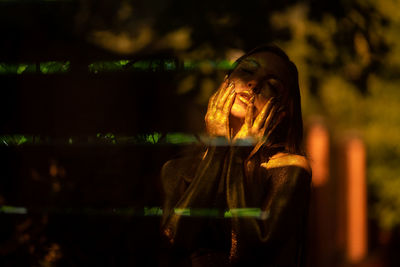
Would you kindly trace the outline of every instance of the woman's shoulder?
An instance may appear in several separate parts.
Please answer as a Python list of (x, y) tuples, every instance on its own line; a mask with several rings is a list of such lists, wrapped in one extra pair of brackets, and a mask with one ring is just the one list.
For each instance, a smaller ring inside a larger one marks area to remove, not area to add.
[(271, 169), (280, 168), (284, 168), (293, 167), (300, 168), (305, 171), (310, 175), (311, 175), (311, 168), (309, 162), (305, 156), (300, 155), (281, 152), (275, 154), (266, 162), (261, 163), (261, 167), (262, 167), (268, 170)]

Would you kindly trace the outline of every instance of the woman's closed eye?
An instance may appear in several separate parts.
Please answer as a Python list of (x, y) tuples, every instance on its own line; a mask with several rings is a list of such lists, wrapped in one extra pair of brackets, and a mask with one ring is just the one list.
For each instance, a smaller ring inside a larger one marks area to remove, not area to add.
[(281, 94), (283, 90), (283, 86), (284, 87), (281, 81), (274, 77), (272, 77), (268, 79), (266, 83), (267, 85), (271, 90), (273, 92), (277, 94)]
[(278, 89), (276, 85), (275, 85), (271, 82), (267, 82), (267, 84), (273, 93), (277, 94), (278, 93)]

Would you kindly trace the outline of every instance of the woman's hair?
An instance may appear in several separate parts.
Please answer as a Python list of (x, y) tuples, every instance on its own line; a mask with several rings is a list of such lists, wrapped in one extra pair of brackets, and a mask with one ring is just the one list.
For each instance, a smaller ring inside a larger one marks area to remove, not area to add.
[(272, 132), (270, 141), (266, 145), (272, 145), (282, 144), (287, 152), (295, 154), (304, 154), (301, 147), (303, 136), (303, 127), (300, 92), (298, 80), (298, 71), (296, 65), (291, 61), (286, 53), (276, 45), (270, 44), (265, 44), (257, 47), (251, 50), (235, 61), (235, 68), (228, 72), (228, 77), (240, 62), (244, 59), (253, 54), (263, 52), (269, 52), (278, 56), (283, 59), (287, 67), (288, 73), (288, 80), (286, 82), (289, 91), (286, 99), (286, 103), (280, 103), (284, 108), (284, 115), (282, 119), (277, 121), (278, 124), (273, 132)]

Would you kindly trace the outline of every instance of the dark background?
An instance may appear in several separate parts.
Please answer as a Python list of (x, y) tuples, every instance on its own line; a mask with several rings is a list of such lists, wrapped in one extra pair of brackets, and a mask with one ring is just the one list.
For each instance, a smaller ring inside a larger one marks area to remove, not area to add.
[[(199, 134), (204, 132), (203, 123), (208, 98), (222, 79), (226, 69), (216, 63), (229, 59), (232, 53), (241, 53), (264, 43), (275, 42), (283, 46), (299, 67), (303, 98), (304, 121), (316, 114), (324, 116), (333, 136), (333, 141), (347, 129), (354, 127), (364, 135), (368, 149), (369, 253), (360, 266), (397, 266), (399, 208), (394, 204), (387, 209), (386, 203), (396, 203), (396, 192), (387, 194), (397, 177), (399, 150), (390, 146), (398, 140), (381, 135), (370, 137), (367, 126), (376, 125), (380, 129), (398, 122), (398, 116), (386, 121), (378, 114), (355, 118), (356, 123), (348, 118), (357, 113), (351, 108), (361, 101), (372, 107), (369, 101), (375, 97), (370, 77), (379, 77), (395, 85), (399, 82), (397, 65), (395, 49), (397, 38), (385, 38), (395, 35), (398, 23), (390, 5), (366, 4), (361, 1), (200, 1), (104, 1), (84, 0), (62, 1), (10, 1), (0, 1), (0, 134), (3, 142), (0, 146), (0, 235), (0, 266), (153, 266), (162, 261), (162, 247), (159, 234), (159, 216), (145, 216), (144, 207), (160, 207), (162, 196), (159, 181), (159, 171), (164, 162), (179, 155), (186, 145), (167, 142), (164, 135), (171, 133)], [(331, 111), (326, 99), (335, 99), (335, 91), (326, 97), (323, 90), (327, 74), (339, 75), (355, 91), (356, 98), (347, 97), (340, 103), (351, 111), (340, 115)], [(310, 240), (309, 262), (316, 266), (349, 266), (343, 247), (327, 246), (333, 248), (321, 256)], [(67, 71), (46, 74), (40, 69), (44, 62), (69, 62)], [(389, 98), (374, 106), (383, 107), (399, 94), (385, 87)], [(150, 62), (150, 67), (142, 69), (128, 68), (137, 61)], [(158, 132), (165, 138), (160, 142), (149, 142), (148, 136)], [(331, 225), (326, 243), (334, 243), (336, 226)], [(6, 206), (25, 207), (28, 212), (20, 214), (15, 210), (6, 210)], [(341, 193), (334, 188), (316, 193), (335, 196)], [(127, 67), (112, 68), (119, 60), (129, 60)], [(13, 66), (28, 64), (27, 70), (18, 73)], [(28, 139), (21, 145), (11, 141), (22, 136)], [(88, 67), (97, 62), (107, 62), (97, 69)], [(334, 30), (330, 30), (327, 18), (334, 20)], [(295, 26), (304, 21), (304, 34)], [(164, 62), (174, 62), (174, 68), (166, 68)], [(336, 216), (328, 211), (324, 216)], [(392, 140), (385, 143), (373, 140)], [(283, 20), (275, 19), (281, 13)], [(310, 213), (316, 218), (323, 215)]]

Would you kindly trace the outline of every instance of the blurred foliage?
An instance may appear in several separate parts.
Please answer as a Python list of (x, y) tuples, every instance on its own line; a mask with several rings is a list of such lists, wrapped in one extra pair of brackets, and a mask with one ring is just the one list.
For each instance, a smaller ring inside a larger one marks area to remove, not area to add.
[[(350, 134), (356, 134), (364, 139), (368, 148), (367, 170), (370, 217), (378, 222), (381, 228), (390, 229), (400, 226), (400, 89), (400, 4), (398, 0), (379, 0), (322, 1), (312, 0), (257, 1), (244, 2), (203, 0), (198, 2), (174, 0), (163, 1), (155, 0), (141, 1), (117, 0), (1, 1), (5, 11), (8, 3), (19, 3), (22, 8), (13, 10), (27, 11), (21, 14), (11, 13), (8, 19), (3, 21), (3, 28), (10, 27), (9, 34), (3, 37), (7, 53), (18, 55), (0, 64), (0, 75), (48, 74), (69, 73), (75, 70), (91, 73), (144, 71), (159, 72), (169, 71), (178, 73), (175, 94), (192, 99), (205, 109), (210, 96), (216, 89), (234, 61), (245, 52), (260, 44), (274, 42), (285, 50), (298, 67), (304, 121), (316, 115), (324, 117), (335, 143)], [(48, 231), (48, 214), (32, 216), (24, 207), (9, 206), (4, 196), (0, 195), (0, 214), (15, 214), (19, 216), (3, 233), (9, 229), (9, 239), (0, 248), (4, 255), (13, 252), (17, 259), (34, 258), (30, 265), (39, 266), (55, 266), (71, 242), (69, 236), (65, 247), (57, 240), (53, 241)], [(195, 136), (182, 133), (164, 133), (155, 132), (126, 136), (115, 133), (99, 133), (92, 136), (73, 136), (56, 138), (28, 135), (0, 135), (0, 146), (56, 145), (132, 145), (145, 146), (190, 144), (198, 141)], [(44, 171), (31, 170), (33, 185), (38, 184), (52, 193), (52, 197), (62, 196), (65, 168), (51, 161)], [(84, 208), (80, 211), (87, 217), (98, 215), (135, 215), (137, 210), (130, 208), (107, 210)], [(227, 210), (223, 217), (242, 216), (269, 216), (257, 210)], [(145, 207), (139, 213), (146, 216), (161, 216), (162, 210), (158, 207)], [(102, 55), (90, 57), (99, 52), (88, 51), (87, 43), (110, 53), (103, 60)], [(78, 57), (62, 59), (66, 50), (79, 51)], [(42, 56), (31, 58), (25, 62), (24, 55), (38, 53)], [(58, 13), (54, 7), (67, 7), (65, 13)], [(73, 10), (72, 20), (63, 20), (69, 15), (68, 10)], [(49, 187), (44, 187), (40, 177), (49, 183)], [(202, 210), (195, 213), (209, 215), (208, 211)], [(80, 265), (72, 260), (65, 265)], [(120, 227), (110, 227), (117, 234)], [(189, 210), (180, 210), (184, 214), (190, 214)], [(103, 257), (96, 256), (101, 265)], [(52, 2), (48, 7), (45, 13), (46, 2)], [(131, 254), (122, 249), (122, 255)], [(13, 259), (11, 266), (20, 261)], [(34, 51), (23, 54), (24, 49)], [(114, 250), (106, 253), (112, 257)], [(68, 213), (60, 209), (60, 214)], [(85, 244), (84, 237), (79, 242)], [(71, 40), (85, 41), (75, 43)]]
[(120, 60), (118, 61), (102, 62), (98, 62), (90, 64), (89, 64), (88, 68), (90, 72), (96, 73), (104, 71), (119, 71), (124, 70), (124, 69), (129, 62), (129, 60)]
[(48, 62), (41, 62), (40, 65), (40, 73), (47, 74), (60, 73), (64, 73), (69, 71), (70, 69), (70, 63), (69, 61), (63, 62), (52, 61)]
[(0, 207), (0, 215), (1, 213), (18, 214), (25, 214), (27, 213), (27, 209), (23, 207), (16, 207), (3, 205), (1, 206)]
[[(237, 2), (204, 0), (196, 3), (176, 0), (163, 1), (153, 0), (138, 2), (134, 1), (78, 0), (74, 22), (75, 34), (83, 38), (88, 42), (125, 58), (142, 58), (151, 57), (156, 58), (158, 54), (173, 55), (174, 60), (162, 63), (155, 61), (123, 61), (93, 63), (88, 66), (91, 72), (128, 70), (132, 69), (161, 70), (177, 69), (190, 70), (194, 68), (199, 71), (182, 73), (176, 87), (176, 94), (193, 96), (197, 103), (206, 107), (209, 96), (218, 86), (230, 64), (244, 52), (262, 43), (275, 42), (285, 50), (298, 67), (303, 109), (305, 119), (317, 114), (325, 117), (334, 138), (339, 139), (350, 132), (355, 132), (365, 140), (368, 150), (368, 179), (371, 198), (370, 214), (384, 228), (388, 229), (400, 225), (400, 133), (400, 108), (398, 104), (400, 97), (400, 25), (399, 0), (373, 0), (332, 1), (302, 0)], [(0, 64), (0, 73), (18, 73), (38, 72), (37, 65), (21, 64)], [(144, 135), (126, 139), (134, 142), (157, 143), (165, 137), (150, 137)], [(101, 136), (96, 138), (105, 142), (118, 143), (121, 137)], [(40, 62), (40, 73), (52, 73), (45, 70)], [(68, 64), (57, 68), (68, 70)], [(67, 142), (75, 143), (74, 137)]]
[[(334, 1), (283, 1), (275, 2), (255, 1), (247, 5), (212, 1), (207, 0), (192, 6), (178, 1), (166, 1), (154, 8), (154, 0), (139, 7), (144, 13), (151, 11), (151, 16), (142, 16), (135, 12), (139, 8), (134, 2), (121, 1), (116, 4), (103, 3), (96, 9), (90, 9), (90, 4), (80, 9), (83, 24), (88, 23), (86, 35), (90, 42), (120, 54), (139, 54), (145, 51), (171, 51), (183, 62), (200, 62), (198, 72), (183, 74), (177, 88), (177, 94), (194, 96), (197, 103), (205, 107), (209, 97), (222, 79), (224, 72), (215, 72), (214, 62), (225, 60), (231, 63), (244, 52), (262, 43), (275, 42), (285, 50), (298, 67), (303, 109), (305, 121), (315, 115), (325, 117), (335, 142), (351, 134), (356, 134), (365, 140), (368, 151), (368, 181), (371, 204), (370, 214), (385, 230), (400, 225), (400, 133), (400, 108), (398, 104), (400, 97), (400, 74), (400, 27), (399, 2), (395, 0), (374, 1), (370, 0)], [(100, 16), (107, 6), (110, 17), (104, 21)], [(103, 27), (94, 24), (89, 18), (101, 19)]]
[(400, 224), (400, 146), (400, 107), (398, 103), (400, 99), (400, 78), (398, 69), (400, 65), (400, 17), (397, 11), (400, 5), (398, 1), (385, 0), (377, 2), (371, 1), (354, 1), (342, 3), (340, 15), (328, 11), (315, 13), (312, 6), (297, 4), (271, 16), (271, 23), (280, 29), (287, 28), (292, 34), (292, 39), (278, 42), (295, 62), (299, 69), (303, 111), (306, 118), (316, 114), (324, 115), (335, 138), (339, 139), (349, 133), (356, 134), (365, 140), (368, 151), (367, 173), (371, 203), (370, 208), (370, 216), (378, 221), (380, 226), (388, 230)]
[(18, 145), (16, 146), (21, 145), (28, 142), (28, 143), (32, 143), (34, 142), (34, 138), (32, 136), (20, 135), (3, 135), (5, 136), (0, 136), (0, 139), (1, 145), (9, 146)]
[[(88, 71), (95, 74), (103, 72), (113, 72), (136, 71), (180, 71), (178, 70), (194, 71), (198, 70), (208, 72), (212, 72), (216, 70), (228, 70), (232, 68), (231, 62), (227, 60), (212, 61), (208, 60), (194, 60), (196, 61), (188, 60), (181, 62), (172, 59), (154, 60), (137, 60), (139, 61), (123, 59), (125, 60), (107, 61), (96, 62), (88, 64)], [(49, 61), (51, 62), (41, 62), (36, 65), (34, 64), (18, 64), (0, 63), (0, 74), (21, 74), (32, 73), (45, 74), (66, 73), (70, 71), (70, 62)]]
[(109, 144), (124, 145), (128, 144), (139, 145), (159, 145), (168, 144), (181, 145), (195, 143), (199, 141), (194, 135), (182, 133), (163, 133), (153, 132), (155, 133), (139, 134), (132, 136), (126, 136), (116, 135), (112, 133), (97, 133), (96, 136), (78, 137), (56, 138), (28, 135), (4, 135), (0, 136), (0, 146), (10, 146), (33, 145), (41, 145), (45, 144), (50, 145), (66, 145)]
[(0, 63), (0, 74), (21, 74), (25, 72), (26, 73), (31, 72), (29, 73), (36, 72), (36, 66), (33, 64), (10, 64)]
[(63, 62), (55, 61), (50, 61), (48, 62), (42, 62), (34, 64), (22, 63), (18, 64), (0, 63), (0, 74), (16, 74), (37, 73), (44, 74), (65, 73), (70, 70), (70, 62), (68, 61)]
[[(55, 208), (42, 208), (44, 212), (55, 214), (71, 213), (75, 214), (96, 215), (107, 215), (130, 216), (162, 216), (163, 212), (162, 208), (157, 206), (153, 207), (148, 207), (146, 206), (142, 208), (122, 207), (104, 208), (103, 209), (90, 207), (70, 208), (64, 209), (59, 207)], [(191, 208), (181, 209), (175, 208), (175, 213), (185, 216), (202, 217), (223, 217), (227, 218), (238, 217), (254, 217), (258, 218), (262, 216), (269, 216), (263, 213), (260, 208), (239, 208), (226, 210), (210, 209), (205, 208), (201, 209)], [(32, 212), (25, 207), (20, 207), (0, 205), (0, 213), (13, 214), (25, 214), (37, 212), (37, 209)], [(221, 216), (221, 212), (223, 212), (223, 216)]]

